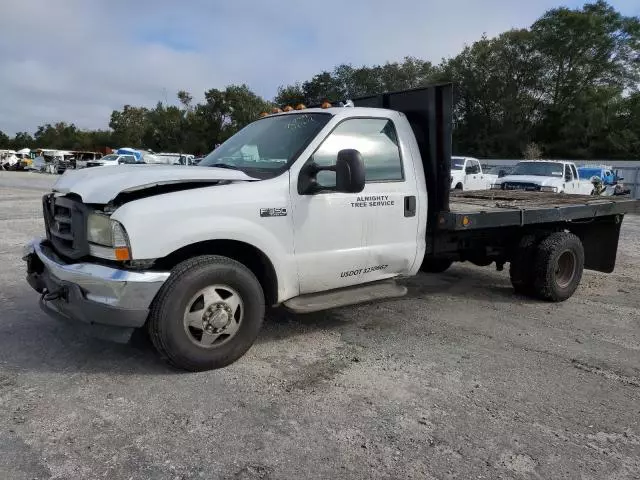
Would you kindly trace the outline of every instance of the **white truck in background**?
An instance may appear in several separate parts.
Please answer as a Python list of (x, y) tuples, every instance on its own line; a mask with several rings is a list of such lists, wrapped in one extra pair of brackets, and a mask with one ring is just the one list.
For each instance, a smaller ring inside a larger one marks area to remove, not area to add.
[(490, 189), (493, 183), (498, 179), (497, 175), (484, 173), (479, 160), (471, 157), (451, 156), (451, 184), (450, 188), (457, 191), (467, 191), (486, 190)]
[(544, 160), (529, 160), (519, 162), (508, 175), (495, 180), (490, 189), (495, 190), (519, 190), (580, 195), (591, 195), (595, 188), (590, 179), (580, 179), (576, 166), (573, 162)]

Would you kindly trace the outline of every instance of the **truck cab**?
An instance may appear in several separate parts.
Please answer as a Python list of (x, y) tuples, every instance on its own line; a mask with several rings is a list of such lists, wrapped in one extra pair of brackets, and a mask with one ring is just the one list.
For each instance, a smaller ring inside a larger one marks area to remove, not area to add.
[(496, 176), (485, 174), (479, 160), (474, 158), (468, 157), (453, 156), (451, 159), (451, 189), (462, 191), (485, 190), (489, 189), (494, 181), (498, 178)]

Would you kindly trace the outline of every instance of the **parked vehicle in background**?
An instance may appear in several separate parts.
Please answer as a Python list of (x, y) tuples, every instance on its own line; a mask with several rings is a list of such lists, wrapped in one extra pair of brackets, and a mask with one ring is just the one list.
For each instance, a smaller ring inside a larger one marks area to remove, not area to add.
[(595, 194), (603, 196), (618, 195), (627, 195), (631, 193), (631, 189), (622, 183), (624, 177), (619, 177), (617, 172), (610, 166), (586, 166), (577, 168), (581, 179), (590, 181), (594, 186)]
[(119, 148), (113, 153), (120, 155), (133, 155), (138, 161), (142, 161), (143, 160), (143, 156), (141, 151), (136, 149), (130, 148)]
[(615, 185), (619, 180), (616, 174), (611, 167), (607, 166), (585, 166), (581, 167), (578, 167), (578, 173), (581, 179), (585, 179), (591, 180), (595, 177), (599, 178), (604, 185)]
[(18, 163), (16, 167), (17, 170), (28, 170), (31, 168), (33, 161), (33, 155), (32, 151), (28, 148), (24, 148), (17, 151), (16, 154), (18, 158)]
[(404, 296), (408, 288), (393, 281), (423, 272), (440, 273), (459, 260), (500, 269), (509, 261), (512, 285), (517, 293), (555, 302), (567, 300), (577, 290), (584, 269), (613, 272), (623, 213), (636, 210), (639, 202), (625, 199), (576, 199), (566, 195), (542, 195), (521, 191), (450, 192), (453, 85), (437, 86), (356, 99), (349, 106), (313, 108), (266, 115), (239, 131), (203, 160), (198, 168), (178, 168), (167, 165), (145, 168), (127, 166), (105, 169), (102, 176), (82, 169), (62, 176), (42, 201), (47, 239), (35, 239), (24, 248), (29, 283), (40, 295), (40, 305), (53, 316), (63, 315), (83, 322), (133, 328), (145, 326), (156, 349), (174, 365), (191, 371), (224, 367), (241, 357), (257, 339), (267, 306), (282, 305), (295, 312), (306, 313), (377, 299)]
[(0, 150), (0, 169), (5, 170), (14, 170), (19, 163), (19, 159), (14, 150)]
[(195, 156), (190, 154), (176, 153), (154, 153), (155, 156), (159, 158), (161, 163), (165, 163), (175, 165), (184, 165), (191, 166), (195, 165), (194, 160)]
[(63, 174), (67, 169), (76, 169), (76, 158), (74, 152), (68, 151), (58, 150), (54, 155), (55, 172), (59, 174)]
[(136, 156), (137, 159), (143, 163), (148, 164), (160, 164), (165, 163), (153, 152), (149, 150), (128, 148), (121, 148), (116, 151), (116, 153), (121, 154), (127, 154)]
[(87, 168), (93, 167), (108, 166), (113, 166), (127, 164), (143, 164), (142, 160), (133, 155), (127, 154), (109, 154), (97, 160), (87, 162), (86, 165)]
[(37, 149), (37, 155), (31, 162), (28, 169), (53, 174), (62, 174), (68, 169), (76, 169), (76, 161), (75, 154), (69, 151), (50, 149)]
[(76, 159), (76, 168), (86, 168), (88, 162), (94, 162), (102, 158), (103, 154), (98, 152), (78, 151), (74, 151)]
[(498, 177), (495, 175), (485, 174), (479, 160), (474, 158), (468, 157), (453, 156), (451, 159), (451, 189), (462, 191), (487, 190), (491, 188), (491, 186)]
[[(485, 173), (489, 175), (494, 176), (497, 178), (502, 178), (508, 175), (513, 170), (513, 166), (493, 165), (482, 165), (482, 168)], [(491, 184), (495, 183), (494, 179)]]
[(580, 180), (576, 166), (573, 162), (544, 160), (528, 160), (519, 162), (508, 175), (498, 179), (494, 182), (491, 188), (497, 190), (518, 190), (585, 195), (591, 195), (594, 187), (590, 180)]

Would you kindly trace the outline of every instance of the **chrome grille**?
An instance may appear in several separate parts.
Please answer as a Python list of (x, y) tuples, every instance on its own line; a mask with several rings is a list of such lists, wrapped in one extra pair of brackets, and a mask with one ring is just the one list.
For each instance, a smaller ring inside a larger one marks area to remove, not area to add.
[(65, 257), (76, 259), (86, 256), (89, 252), (89, 246), (86, 237), (86, 219), (89, 209), (85, 205), (78, 201), (65, 197), (56, 197), (53, 193), (43, 196), (43, 210), (47, 237), (56, 252)]
[(540, 191), (540, 186), (536, 184), (532, 183), (518, 182), (506, 182), (502, 184), (504, 190), (517, 190), (536, 191)]

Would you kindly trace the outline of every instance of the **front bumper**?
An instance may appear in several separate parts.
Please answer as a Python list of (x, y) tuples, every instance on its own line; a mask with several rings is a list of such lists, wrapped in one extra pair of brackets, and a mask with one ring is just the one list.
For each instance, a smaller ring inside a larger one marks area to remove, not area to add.
[(25, 246), (24, 259), (27, 264), (27, 281), (37, 292), (42, 294), (41, 305), (46, 312), (55, 317), (60, 315), (87, 323), (123, 327), (142, 327), (146, 321), (151, 303), (158, 291), (169, 276), (169, 272), (136, 272), (116, 269), (92, 263), (78, 263), (68, 264), (61, 260), (50, 247), (46, 240), (34, 239)]

